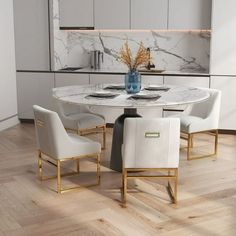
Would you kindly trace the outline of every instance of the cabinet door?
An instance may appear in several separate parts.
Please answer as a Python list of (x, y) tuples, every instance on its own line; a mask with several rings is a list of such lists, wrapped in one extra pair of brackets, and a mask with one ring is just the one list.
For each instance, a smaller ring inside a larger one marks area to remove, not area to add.
[(211, 29), (211, 0), (169, 0), (169, 29)]
[(52, 73), (42, 73), (18, 72), (17, 75), (17, 87), (18, 109), (18, 117), (21, 119), (33, 119), (33, 110), (32, 106), (35, 105), (39, 105), (45, 108), (49, 109), (53, 109), (52, 88), (53, 90), (54, 84), (54, 74)]
[(93, 16), (93, 0), (60, 0), (59, 3), (60, 22), (60, 26), (63, 27), (92, 27), (94, 26), (93, 21), (94, 23)]
[(55, 87), (71, 86), (76, 85), (80, 85), (89, 84), (89, 74), (84, 74), (74, 73), (76, 74), (68, 73), (55, 73)]
[(209, 77), (200, 77), (182, 76), (165, 76), (164, 79), (164, 84), (186, 86), (200, 87), (209, 88)]
[(126, 75), (116, 75), (100, 74), (90, 74), (90, 84), (113, 84), (115, 83), (124, 84), (124, 76)]
[(16, 68), (19, 70), (50, 70), (49, 38), (48, 17), (48, 0), (14, 0), (14, 18), (15, 34), (16, 56)]
[(4, 1), (0, 1), (0, 43), (0, 72), (1, 70), (0, 80), (0, 131), (16, 124), (18, 120), (17, 117), (17, 103), (16, 92), (15, 57), (15, 51), (14, 33), (13, 10), (13, 5), (12, 1), (6, 0), (2, 0)]
[(235, 91), (236, 85), (236, 77), (228, 77), (216, 76), (212, 76), (211, 79), (211, 88), (218, 89), (222, 91), (221, 106), (220, 119), (219, 128), (221, 129), (236, 130), (236, 110), (235, 105), (236, 95)]
[(131, 29), (167, 29), (168, 15), (168, 0), (131, 0)]
[(236, 16), (235, 12), (236, 6), (236, 0), (229, 0), (225, 1), (219, 0), (213, 0), (212, 17), (212, 21), (211, 44), (211, 69), (210, 67), (211, 74), (220, 75), (236, 75), (236, 68), (235, 64), (236, 60)]
[(145, 85), (162, 85), (164, 81), (164, 80), (163, 76), (157, 76), (149, 75), (151, 76), (147, 75), (143, 75), (141, 76), (142, 84)]
[(95, 29), (129, 29), (130, 27), (130, 1), (128, 0), (94, 0), (94, 4), (95, 4), (94, 8), (95, 24)]

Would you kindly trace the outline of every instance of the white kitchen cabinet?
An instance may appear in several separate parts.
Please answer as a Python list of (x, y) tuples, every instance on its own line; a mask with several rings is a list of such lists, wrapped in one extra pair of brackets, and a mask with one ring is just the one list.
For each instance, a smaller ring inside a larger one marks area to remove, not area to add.
[(142, 84), (151, 85), (162, 85), (164, 81), (164, 77), (162, 76), (157, 76), (153, 75), (155, 76), (151, 75), (150, 76), (148, 75), (143, 75), (141, 76), (142, 82)]
[(54, 73), (41, 73), (21, 72), (17, 72), (17, 89), (18, 111), (18, 117), (21, 119), (33, 119), (33, 110), (32, 106), (35, 105), (39, 105), (45, 108), (49, 109), (53, 109), (52, 88), (53, 90), (54, 84)]
[(60, 0), (59, 3), (59, 9), (60, 27), (94, 27), (94, 21), (93, 14), (94, 16), (93, 7), (93, 0)]
[(76, 85), (82, 85), (89, 84), (89, 74), (70, 73), (55, 73), (55, 87), (71, 86)]
[(209, 88), (209, 77), (200, 77), (182, 76), (164, 76), (164, 84), (168, 85), (168, 84), (172, 85), (189, 86), (196, 87), (200, 87)]
[(19, 70), (49, 70), (50, 68), (49, 38), (48, 17), (48, 0), (14, 0), (14, 17), (15, 35), (16, 57), (16, 68)]
[(95, 29), (129, 29), (130, 27), (130, 1), (128, 0), (94, 0), (94, 13)]
[(236, 16), (235, 12), (236, 6), (236, 0), (229, 0), (225, 1), (219, 0), (213, 0), (212, 15), (212, 21), (211, 44), (211, 57), (210, 70), (211, 74), (216, 75), (231, 75), (235, 76), (236, 74), (236, 30), (235, 32), (236, 26)]
[(167, 29), (168, 15), (168, 0), (131, 0), (131, 29)]
[(0, 131), (4, 129), (8, 128), (18, 123), (17, 114), (16, 76), (15, 59), (15, 50), (14, 33), (13, 10), (13, 2), (8, 0), (2, 0), (0, 3), (0, 73), (1, 71), (0, 78)]
[(236, 77), (222, 76), (211, 76), (211, 88), (218, 89), (223, 92), (222, 93), (221, 105), (219, 129), (233, 130), (236, 130), (236, 105), (235, 107), (236, 95), (235, 91), (236, 85)]
[[(211, 4), (212, 0), (169, 0), (169, 13), (168, 28), (171, 29), (211, 29)], [(224, 7), (220, 10), (224, 9), (225, 14), (227, 14), (227, 12)], [(219, 0), (220, 1), (224, 2), (225, 1)]]
[(117, 83), (124, 84), (124, 75), (117, 75), (101, 74), (90, 74), (90, 84), (101, 84), (99, 83), (110, 84)]
[[(210, 81), (209, 77), (202, 77), (180, 76), (164, 76), (164, 84), (168, 86), (168, 85), (185, 86), (196, 87), (209, 88)], [(176, 106), (170, 106), (165, 108), (164, 111), (164, 116), (167, 116), (176, 114), (185, 109), (186, 109), (187, 105), (180, 105)]]

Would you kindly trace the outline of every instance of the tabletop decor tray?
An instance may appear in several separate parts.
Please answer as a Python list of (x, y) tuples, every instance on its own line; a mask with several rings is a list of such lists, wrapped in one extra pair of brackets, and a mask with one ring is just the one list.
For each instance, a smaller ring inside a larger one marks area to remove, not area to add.
[(114, 98), (118, 96), (120, 94), (108, 92), (95, 92), (90, 94), (86, 97), (102, 98)]
[(158, 94), (137, 94), (130, 96), (129, 99), (142, 100), (156, 100), (160, 98), (161, 96)]

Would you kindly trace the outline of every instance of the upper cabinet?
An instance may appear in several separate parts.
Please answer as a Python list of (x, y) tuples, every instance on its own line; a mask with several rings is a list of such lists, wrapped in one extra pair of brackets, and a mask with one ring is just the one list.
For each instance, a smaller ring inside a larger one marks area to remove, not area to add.
[(82, 28), (89, 29), (94, 27), (93, 6), (93, 0), (60, 0), (59, 2), (59, 6), (60, 12), (59, 10), (60, 18), (60, 27), (77, 27)]
[(94, 0), (94, 11), (95, 29), (129, 29), (130, 27), (130, 1), (128, 0)]
[(15, 35), (16, 57), (16, 68), (19, 70), (49, 70), (50, 68), (49, 38), (48, 13), (48, 0), (14, 0), (14, 23)]
[(60, 0), (60, 26), (63, 27), (71, 28), (75, 27), (83, 29), (90, 29), (94, 27), (96, 29), (154, 29), (210, 29), (211, 21), (211, 0)]
[(212, 25), (211, 48), (211, 57), (210, 70), (211, 74), (218, 75), (231, 75), (236, 76), (236, 68), (235, 64), (236, 60), (236, 15), (235, 11), (236, 7), (236, 0), (229, 0), (225, 1), (219, 0), (213, 0), (212, 17)]
[(131, 29), (167, 29), (168, 15), (168, 0), (131, 0)]
[(168, 28), (171, 29), (211, 29), (211, 0), (169, 0), (169, 19)]

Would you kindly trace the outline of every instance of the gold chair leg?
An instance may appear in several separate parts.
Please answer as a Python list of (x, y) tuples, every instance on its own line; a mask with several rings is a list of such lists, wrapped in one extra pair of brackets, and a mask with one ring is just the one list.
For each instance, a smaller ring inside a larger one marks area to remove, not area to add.
[[(193, 146), (193, 134), (186, 134), (188, 135), (187, 138), (187, 160), (192, 160), (204, 158), (214, 156), (216, 156), (218, 151), (218, 130), (213, 130), (215, 131), (210, 131), (211, 133), (209, 134), (215, 136), (214, 147), (214, 152), (209, 154), (197, 156), (191, 156), (191, 149)], [(203, 131), (202, 133), (204, 133)]]
[(190, 143), (190, 148), (193, 148), (193, 134), (191, 134)]
[(60, 193), (61, 193), (61, 164), (59, 159), (57, 162), (57, 192)]
[(42, 181), (42, 156), (40, 155), (42, 155), (40, 150), (39, 152), (38, 150), (38, 175), (40, 180)]
[[(174, 185), (173, 188), (171, 186), (169, 178), (168, 180), (168, 187), (167, 189), (171, 199), (174, 204), (177, 204), (177, 195), (178, 179), (178, 169), (175, 169), (174, 172), (174, 179), (173, 177), (172, 181)], [(168, 175), (170, 175), (170, 171), (168, 171)]]
[(178, 169), (176, 169), (175, 172), (175, 176), (174, 191), (174, 202), (176, 205), (177, 201), (177, 197), (178, 185)]

